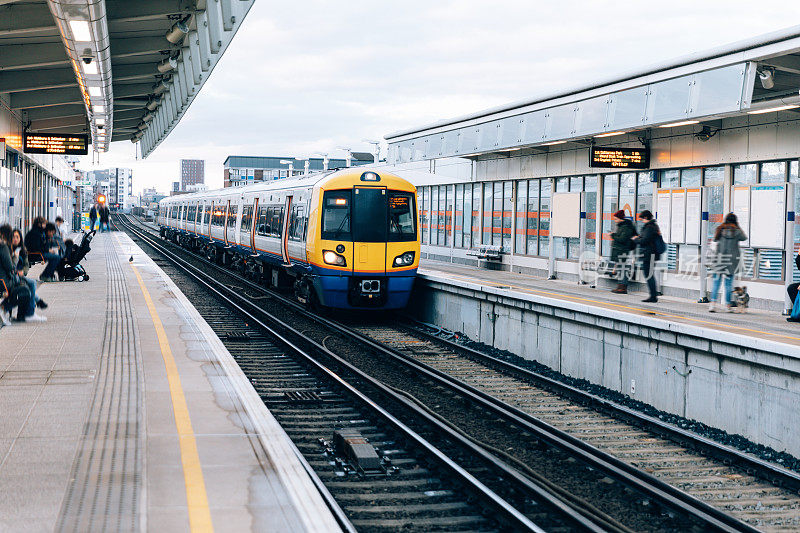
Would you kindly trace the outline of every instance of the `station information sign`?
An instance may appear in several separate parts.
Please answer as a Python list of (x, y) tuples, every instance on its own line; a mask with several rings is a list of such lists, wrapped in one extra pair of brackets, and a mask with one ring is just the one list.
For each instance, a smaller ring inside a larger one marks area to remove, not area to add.
[(88, 155), (88, 150), (89, 140), (88, 135), (82, 134), (67, 135), (51, 134), (43, 134), (25, 133), (23, 137), (23, 152), (30, 154), (52, 154), (75, 155)]
[(649, 149), (645, 148), (616, 148), (596, 147), (592, 146), (590, 150), (590, 157), (589, 166), (597, 168), (645, 169), (649, 168)]

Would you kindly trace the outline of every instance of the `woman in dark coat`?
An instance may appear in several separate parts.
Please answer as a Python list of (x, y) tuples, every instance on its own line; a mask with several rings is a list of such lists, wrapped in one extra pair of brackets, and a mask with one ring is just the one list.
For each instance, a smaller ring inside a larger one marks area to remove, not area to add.
[(717, 248), (716, 252), (709, 263), (709, 269), (713, 274), (713, 282), (709, 308), (709, 312), (715, 312), (717, 299), (721, 283), (724, 277), (725, 285), (725, 301), (730, 312), (732, 310), (730, 301), (733, 279), (739, 267), (740, 261), (740, 254), (739, 243), (748, 239), (738, 224), (737, 216), (733, 213), (729, 213), (722, 224), (717, 227), (714, 238)]
[(636, 245), (633, 238), (637, 233), (633, 223), (625, 217), (625, 213), (622, 209), (613, 214), (613, 218), (617, 223), (617, 228), (611, 235), (612, 243), (610, 260), (614, 267), (614, 276), (619, 282), (616, 288), (611, 291), (615, 293), (626, 294), (628, 285), (633, 269), (628, 263), (629, 258)]
[(652, 214), (649, 210), (644, 210), (639, 215), (639, 220), (644, 222), (641, 235), (635, 238), (640, 250), (642, 272), (646, 280), (649, 293), (649, 297), (643, 301), (647, 303), (653, 303), (657, 302), (657, 290), (655, 276), (655, 262), (660, 258), (656, 248), (656, 242), (659, 238), (661, 232)]

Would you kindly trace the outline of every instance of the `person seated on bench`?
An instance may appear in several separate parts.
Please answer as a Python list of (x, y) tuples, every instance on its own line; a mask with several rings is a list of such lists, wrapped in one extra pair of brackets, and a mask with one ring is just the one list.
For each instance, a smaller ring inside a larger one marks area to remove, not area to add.
[(43, 257), (42, 255), (45, 237), (44, 230), (47, 222), (45, 218), (38, 215), (33, 221), (32, 226), (25, 236), (24, 243), (29, 255), (29, 262), (34, 263), (43, 261)]
[(62, 257), (59, 244), (55, 237), (56, 232), (56, 228), (55, 224), (47, 222), (45, 226), (45, 239), (42, 251), (42, 255), (47, 264), (39, 279), (44, 282), (48, 282), (55, 281), (55, 274)]
[(44, 310), (49, 306), (36, 294), (36, 283), (33, 279), (26, 277), (30, 266), (29, 264), (27, 251), (24, 245), (22, 233), (20, 229), (14, 228), (12, 234), (10, 249), (12, 257), (12, 261), (16, 266), (20, 280), (26, 284), (31, 294), (31, 300), (28, 314), (35, 312), (34, 306)]
[(0, 320), (5, 326), (10, 323), (9, 318), (14, 307), (18, 307), (16, 321), (21, 322), (29, 321), (34, 322), (45, 320), (34, 313), (29, 317), (25, 317), (30, 308), (30, 293), (27, 284), (20, 282), (16, 269), (16, 265), (12, 262), (10, 249), (8, 245), (11, 241), (12, 233), (11, 226), (5, 224), (0, 227), (0, 289), (3, 293), (3, 300), (0, 309)]

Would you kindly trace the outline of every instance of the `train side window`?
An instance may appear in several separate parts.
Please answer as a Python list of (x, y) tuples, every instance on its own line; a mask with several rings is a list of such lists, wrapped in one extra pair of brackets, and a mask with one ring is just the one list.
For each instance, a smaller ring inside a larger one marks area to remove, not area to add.
[(238, 205), (234, 204), (230, 205), (227, 219), (227, 227), (235, 228), (236, 223), (237, 219), (238, 209)]
[(257, 234), (265, 236), (270, 234), (269, 226), (269, 214), (267, 206), (261, 206), (259, 209), (257, 230)]
[(390, 192), (389, 197), (389, 214), (388, 241), (412, 241), (416, 240), (416, 230), (415, 223), (416, 221), (414, 205), (414, 197), (413, 193), (401, 192)]
[(205, 205), (204, 208), (204, 215), (203, 222), (205, 226), (209, 226), (211, 213), (210, 205)]
[(353, 193), (349, 190), (336, 190), (334, 191), (326, 191), (323, 196), (323, 207), (321, 235), (321, 239), (332, 240), (352, 240), (350, 223), (351, 215), (350, 206)]
[(253, 205), (243, 205), (242, 215), (241, 230), (243, 232), (249, 232), (252, 227), (252, 223)]

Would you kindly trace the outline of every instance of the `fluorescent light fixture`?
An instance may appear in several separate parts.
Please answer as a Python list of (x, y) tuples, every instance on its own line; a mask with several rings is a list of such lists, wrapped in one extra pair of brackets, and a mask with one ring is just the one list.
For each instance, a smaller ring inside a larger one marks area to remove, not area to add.
[(98, 125), (104, 125), (105, 123), (105, 119), (103, 118), (95, 118), (95, 123)]
[(610, 132), (597, 135), (595, 135), (595, 138), (609, 137), (614, 136), (622, 135), (626, 133), (627, 132), (621, 131), (617, 131), (615, 132)]
[(104, 113), (104, 105), (98, 105), (100, 104), (96, 105), (93, 105), (93, 112), (96, 113)]
[(771, 108), (748, 111), (749, 114), (761, 114), (780, 111), (798, 108), (800, 105), (785, 105)]
[(667, 128), (683, 126), (697, 124), (700, 122), (697, 120), (688, 120), (687, 121), (675, 122), (676, 123), (665, 124), (658, 127), (662, 128)]
[(89, 86), (87, 87), (89, 95), (95, 97), (100, 97), (102, 94), (101, 88), (96, 86)]
[(69, 24), (74, 40), (80, 42), (88, 42), (92, 41), (92, 39), (89, 22), (81, 20), (70, 20)]
[(90, 75), (96, 75), (99, 73), (98, 68), (97, 61), (93, 61), (89, 64), (83, 63), (83, 70), (85, 74)]
[(566, 143), (568, 141), (562, 140), (558, 141), (554, 141), (542, 144), (544, 145), (542, 146), (550, 146), (562, 144)]

